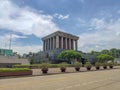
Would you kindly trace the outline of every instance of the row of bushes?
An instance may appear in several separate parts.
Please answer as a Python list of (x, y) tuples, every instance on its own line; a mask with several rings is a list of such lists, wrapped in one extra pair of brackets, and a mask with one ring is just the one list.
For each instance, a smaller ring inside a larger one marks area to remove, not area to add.
[(13, 72), (26, 71), (30, 71), (30, 69), (28, 68), (0, 68), (0, 72)]
[[(113, 63), (112, 62), (110, 63), (101, 63), (97, 62), (95, 65), (96, 69), (99, 70), (101, 65), (102, 67), (103, 65), (104, 70), (105, 68), (106, 70), (108, 65), (110, 68), (113, 68)], [(69, 64), (63, 63), (62, 63), (58, 65), (60, 68), (61, 72), (65, 72), (66, 71), (66, 67), (69, 67)], [(48, 69), (48, 64), (46, 63), (41, 64), (41, 67), (40, 67), (43, 73), (47, 73)], [(76, 62), (71, 66), (74, 66), (76, 71), (79, 71), (81, 66), (82, 66), (82, 64), (78, 62)], [(85, 66), (87, 70), (91, 70), (92, 66), (93, 65), (89, 63), (91, 62), (86, 62)]]
[[(16, 65), (13, 67), (20, 67), (18, 68), (0, 68), (0, 73), (3, 72), (13, 72), (28, 71), (32, 71), (28, 68), (19, 68), (23, 66), (23, 67), (28, 66), (36, 66), (40, 68), (41, 68), (41, 69), (43, 73), (47, 73), (49, 67), (50, 69), (52, 66), (52, 68), (56, 67), (54, 68), (59, 67), (60, 67), (61, 71), (61, 72), (65, 72), (66, 71), (66, 67), (75, 67), (75, 70), (78, 71), (79, 71), (81, 66), (82, 66), (82, 64), (78, 62), (73, 63), (75, 64), (60, 63), (62, 64), (54, 64), (44, 63), (36, 65)], [(97, 62), (95, 65), (95, 66), (97, 70), (100, 69), (100, 66), (103, 66), (104, 69), (106, 69), (108, 65), (110, 68), (113, 68), (113, 63), (112, 62), (110, 63), (101, 63)], [(89, 63), (91, 62), (86, 62), (85, 67), (88, 69), (86, 70), (91, 70), (92, 64)]]
[[(40, 64), (36, 64), (26, 65), (15, 65), (12, 67), (17, 68), (39, 68), (43, 67), (44, 63)], [(46, 63), (49, 68), (57, 68), (63, 65), (63, 64), (67, 67), (74, 67), (74, 65), (72, 64), (63, 63), (61, 64), (52, 64)]]
[[(64, 62), (60, 64), (55, 64), (45, 63), (39, 64), (25, 65), (15, 65), (12, 67), (17, 68), (43, 68), (41, 67), (46, 66), (50, 68), (58, 68), (64, 66), (69, 67), (73, 67), (80, 66), (81, 68), (82, 64), (78, 62), (76, 62), (73, 64), (68, 64)], [(95, 66), (103, 66), (107, 65), (108, 66), (113, 65), (113, 63), (112, 62), (106, 63), (101, 63), (97, 62), (96, 61)], [(93, 65), (88, 62), (85, 63), (87, 64), (83, 65), (86, 67), (90, 65), (91, 66)], [(116, 64), (114, 64), (114, 65), (115, 65)]]

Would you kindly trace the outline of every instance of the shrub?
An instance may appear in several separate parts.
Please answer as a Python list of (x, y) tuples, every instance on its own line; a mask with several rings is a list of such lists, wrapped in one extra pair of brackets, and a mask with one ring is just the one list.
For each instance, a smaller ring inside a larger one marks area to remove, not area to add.
[(0, 68), (0, 72), (13, 72), (26, 71), (30, 71), (30, 69), (26, 68)]
[(102, 66), (108, 66), (108, 64), (109, 63), (106, 62), (102, 63)]
[(74, 65), (74, 67), (81, 67), (83, 65), (79, 62), (75, 62)]
[(85, 65), (85, 67), (91, 67), (92, 66), (90, 62), (86, 62)]
[(101, 65), (101, 63), (100, 62), (96, 62), (95, 65), (95, 66), (100, 67)]
[(65, 68), (69, 66), (70, 65), (65, 62), (63, 62), (58, 65), (60, 68)]
[(50, 68), (55, 68), (59, 67), (59, 64), (50, 64)]
[(108, 65), (109, 66), (113, 66), (115, 64), (113, 62), (109, 62)]
[(48, 63), (43, 63), (40, 65), (38, 66), (43, 69), (44, 68), (45, 69), (46, 67), (46, 69), (50, 67), (50, 64)]

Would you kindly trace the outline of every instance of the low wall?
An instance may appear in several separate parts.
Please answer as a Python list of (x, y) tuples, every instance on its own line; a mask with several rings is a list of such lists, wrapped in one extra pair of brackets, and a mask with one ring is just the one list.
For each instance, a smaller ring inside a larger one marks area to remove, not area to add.
[(16, 72), (0, 72), (0, 77), (11, 76), (19, 76), (28, 75), (32, 75), (32, 71), (20, 71)]

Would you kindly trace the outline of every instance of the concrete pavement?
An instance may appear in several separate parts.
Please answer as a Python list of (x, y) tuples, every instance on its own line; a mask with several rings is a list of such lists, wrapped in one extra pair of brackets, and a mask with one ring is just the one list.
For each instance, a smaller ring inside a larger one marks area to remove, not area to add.
[(3, 79), (0, 80), (0, 90), (120, 90), (120, 69), (113, 69), (111, 70), (96, 71), (92, 72), (83, 72), (75, 73), (61, 74), (53, 75), (41, 76), (29, 77), (19, 78)]

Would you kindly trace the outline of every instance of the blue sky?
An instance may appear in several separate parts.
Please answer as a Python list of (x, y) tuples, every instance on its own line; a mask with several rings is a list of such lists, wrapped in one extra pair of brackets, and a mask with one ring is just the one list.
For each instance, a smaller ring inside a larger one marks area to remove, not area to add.
[(96, 50), (99, 51), (103, 49), (118, 48), (120, 48), (120, 1), (118, 0), (0, 0), (0, 37), (1, 41), (0, 44), (0, 48), (8, 48), (9, 46), (9, 42), (10, 32), (12, 35), (12, 49), (17, 52), (21, 54), (31, 52), (37, 52), (41, 50), (42, 50), (42, 43), (41, 39), (42, 37), (58, 30), (64, 31), (72, 34), (77, 35), (80, 37), (78, 45), (80, 51), (89, 52), (92, 50)]

